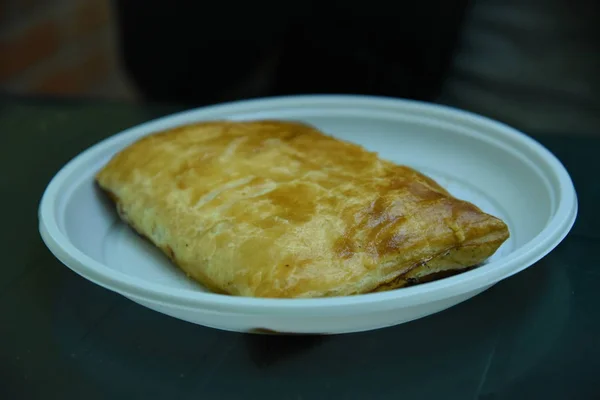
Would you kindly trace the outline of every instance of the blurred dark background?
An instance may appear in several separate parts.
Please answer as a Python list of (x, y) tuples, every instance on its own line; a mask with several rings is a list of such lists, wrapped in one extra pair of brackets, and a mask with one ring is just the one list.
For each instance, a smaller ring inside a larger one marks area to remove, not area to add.
[(380, 95), (443, 103), (490, 116), (532, 133), (600, 134), (600, 2), (583, 0), (429, 0), (404, 2), (307, 0), (301, 2), (255, 1), (64, 0), (0, 0), (0, 86), (4, 93), (116, 99), (129, 101), (178, 104), (189, 107), (247, 98), (305, 93), (346, 93)]
[(124, 70), (120, 53), (115, 4), (107, 0), (0, 0), (0, 89), (5, 93), (23, 95), (102, 98), (134, 100), (139, 99)]
[(305, 93), (361, 93), (431, 100), (438, 96), (443, 79), (447, 73), (466, 6), (467, 0), (407, 2), (394, 4), (381, 0), (322, 1), (310, 0), (295, 3), (268, 1), (237, 2), (223, 1), (208, 4), (204, 2), (187, 2), (168, 7), (161, 0), (148, 0), (142, 9), (134, 1), (116, 1), (125, 65), (145, 98), (196, 103), (207, 103), (245, 97)]

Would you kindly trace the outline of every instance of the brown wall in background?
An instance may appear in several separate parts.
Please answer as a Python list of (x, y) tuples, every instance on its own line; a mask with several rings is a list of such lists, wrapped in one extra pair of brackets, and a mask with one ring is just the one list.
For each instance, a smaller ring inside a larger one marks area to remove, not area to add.
[(130, 99), (135, 98), (135, 94), (120, 68), (113, 10), (109, 0), (0, 0), (0, 90), (22, 94), (41, 94)]

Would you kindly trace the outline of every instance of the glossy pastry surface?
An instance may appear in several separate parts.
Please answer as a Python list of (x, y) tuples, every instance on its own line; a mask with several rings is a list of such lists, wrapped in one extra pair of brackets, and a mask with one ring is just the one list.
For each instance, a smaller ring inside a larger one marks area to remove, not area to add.
[(396, 288), (441, 277), (479, 264), (492, 255), (509, 236), (508, 228), (501, 220), (483, 212), (475, 205), (455, 198), (431, 179), (410, 168), (393, 164), (356, 145), (333, 138), (308, 125), (282, 121), (216, 121), (192, 124), (147, 136), (118, 153), (97, 175), (97, 182), (115, 202), (122, 218), (166, 254), (191, 277), (214, 291), (233, 295), (263, 297), (313, 297), (349, 295)]

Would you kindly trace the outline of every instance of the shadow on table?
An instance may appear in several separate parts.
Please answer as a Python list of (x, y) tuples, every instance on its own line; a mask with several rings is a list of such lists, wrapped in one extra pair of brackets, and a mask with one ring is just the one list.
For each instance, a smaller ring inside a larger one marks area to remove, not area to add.
[[(330, 395), (345, 397), (363, 397), (376, 392), (381, 396), (402, 395), (406, 398), (493, 392), (495, 387), (518, 378), (540, 362), (562, 333), (569, 315), (570, 283), (558, 257), (548, 257), (537, 265), (501, 283), (473, 299), (440, 313), (406, 324), (370, 332), (333, 336), (279, 336), (238, 334), (201, 327), (156, 313), (118, 296), (111, 295), (112, 303), (99, 310), (97, 300), (108, 293), (94, 286), (89, 295), (89, 284), (72, 274), (67, 278), (55, 306), (55, 339), (70, 370), (78, 376), (79, 385), (107, 385), (122, 394), (136, 386), (144, 393), (156, 395), (163, 394), (178, 398), (214, 390), (226, 397), (270, 389), (277, 393), (287, 393), (308, 398)], [(95, 321), (85, 315), (91, 309), (99, 316)]]
[[(370, 388), (382, 394), (382, 384), (397, 387), (388, 394), (414, 392), (415, 396), (440, 393), (435, 384), (449, 385), (453, 379), (460, 384), (473, 385), (475, 390), (493, 392), (495, 386), (517, 379), (542, 360), (561, 334), (569, 315), (570, 285), (563, 266), (555, 259), (548, 258), (537, 265), (460, 305), (420, 320), (377, 331), (338, 336), (245, 336), (244, 341), (250, 358), (257, 368), (274, 371), (284, 368), (294, 370), (293, 365), (303, 366), (297, 371), (303, 379), (321, 379), (315, 370), (324, 372), (330, 381), (346, 382), (354, 380), (358, 386), (365, 386), (365, 376), (370, 376)], [(356, 388), (349, 387), (347, 395), (351, 395)]]

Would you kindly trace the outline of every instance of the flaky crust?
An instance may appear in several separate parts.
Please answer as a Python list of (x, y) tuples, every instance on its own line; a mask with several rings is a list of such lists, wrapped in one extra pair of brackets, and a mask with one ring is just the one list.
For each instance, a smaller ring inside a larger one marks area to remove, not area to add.
[(218, 121), (192, 124), (145, 137), (120, 152), (97, 175), (97, 182), (114, 200), (122, 218), (157, 246), (191, 277), (217, 292), (243, 296), (288, 298), (350, 295), (394, 288), (437, 278), (477, 265), (493, 254), (509, 235), (507, 227), (502, 221), (483, 212), (472, 204), (456, 199), (431, 179), (410, 168), (393, 164), (358, 146), (328, 136), (310, 126), (295, 122), (273, 121), (232, 122)]

